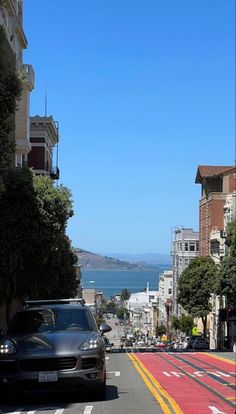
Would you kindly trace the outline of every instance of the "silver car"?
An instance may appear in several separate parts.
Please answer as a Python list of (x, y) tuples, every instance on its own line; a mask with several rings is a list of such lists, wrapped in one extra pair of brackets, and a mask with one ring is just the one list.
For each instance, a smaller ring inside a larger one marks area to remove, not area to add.
[(72, 389), (86, 387), (92, 388), (100, 398), (104, 398), (106, 393), (105, 347), (102, 335), (112, 329), (103, 323), (98, 331), (96, 322), (90, 309), (84, 305), (67, 303), (55, 303), (44, 301), (38, 304), (35, 300), (28, 308), (18, 312), (13, 318), (5, 335), (0, 342), (0, 394), (4, 395), (5, 391), (41, 389), (48, 390), (52, 388)]

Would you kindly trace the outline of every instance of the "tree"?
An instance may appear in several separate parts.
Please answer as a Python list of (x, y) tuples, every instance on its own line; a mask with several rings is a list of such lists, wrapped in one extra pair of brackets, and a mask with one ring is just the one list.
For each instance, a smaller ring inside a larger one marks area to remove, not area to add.
[(10, 64), (6, 56), (7, 54), (4, 45), (6, 45), (8, 41), (7, 41), (4, 30), (2, 26), (0, 26), (0, 170), (10, 166), (11, 158), (15, 148), (15, 144), (14, 140), (10, 137), (10, 133), (14, 127), (14, 116), (17, 106), (17, 102), (20, 97), (22, 89), (22, 84), (20, 78), (12, 68), (14, 65)]
[(161, 335), (166, 334), (167, 330), (166, 326), (162, 324), (158, 325), (157, 324), (156, 331), (156, 335)]
[(129, 290), (126, 288), (122, 290), (121, 293), (121, 301), (125, 301), (129, 299), (131, 294)]
[(117, 309), (116, 314), (119, 319), (124, 320), (128, 314), (128, 313), (127, 309), (126, 309), (122, 307), (121, 307)]
[(226, 255), (221, 262), (217, 275), (216, 288), (216, 293), (225, 296), (227, 306), (232, 306), (234, 309), (236, 306), (236, 221), (228, 224), (226, 231), (227, 234), (226, 243), (228, 247), (228, 250)]
[(175, 330), (179, 330), (187, 335), (189, 335), (191, 332), (194, 325), (193, 317), (189, 315), (184, 315), (184, 314), (179, 318), (178, 319), (175, 315), (173, 318), (172, 322), (172, 326)]
[(178, 303), (193, 317), (199, 317), (202, 319), (204, 335), (206, 335), (206, 330), (207, 316), (211, 310), (210, 298), (214, 288), (216, 270), (217, 270), (215, 263), (210, 257), (197, 257), (192, 260), (187, 268), (181, 273), (178, 284)]
[(180, 320), (177, 316), (173, 316), (172, 321), (172, 328), (177, 331), (177, 330), (181, 330), (181, 325)]
[(48, 176), (36, 176), (27, 168), (7, 170), (3, 174), (4, 190), (0, 196), (0, 267), (1, 271), (0, 280), (0, 303), (5, 302), (7, 307), (7, 322), (9, 318), (10, 307), (13, 299), (29, 297), (34, 298), (71, 296), (76, 293), (77, 286), (75, 265), (77, 262), (77, 258), (65, 233), (67, 221), (72, 214), (72, 204), (70, 191), (62, 186), (56, 188)]

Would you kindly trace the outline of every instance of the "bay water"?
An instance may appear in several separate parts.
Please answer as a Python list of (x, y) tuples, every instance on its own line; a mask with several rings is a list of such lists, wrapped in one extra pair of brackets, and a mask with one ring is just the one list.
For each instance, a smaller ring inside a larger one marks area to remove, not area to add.
[(149, 290), (158, 290), (159, 278), (160, 273), (165, 269), (161, 268), (160, 269), (147, 271), (126, 271), (114, 270), (110, 271), (96, 270), (82, 270), (82, 284), (83, 288), (93, 288), (97, 290), (101, 290), (106, 299), (109, 299), (116, 294), (120, 294), (122, 290), (126, 288), (132, 293), (143, 291), (147, 287), (147, 283), (149, 283)]

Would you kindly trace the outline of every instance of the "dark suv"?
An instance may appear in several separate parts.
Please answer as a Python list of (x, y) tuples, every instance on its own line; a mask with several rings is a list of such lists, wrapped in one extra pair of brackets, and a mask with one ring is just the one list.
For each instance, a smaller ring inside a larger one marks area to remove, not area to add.
[(4, 389), (11, 391), (16, 388), (25, 390), (58, 388), (73, 389), (77, 387), (86, 386), (93, 388), (100, 397), (105, 397), (106, 389), (105, 348), (102, 334), (111, 330), (108, 325), (102, 324), (98, 330), (96, 322), (89, 308), (83, 305), (65, 301), (36, 301), (28, 303), (29, 307), (15, 314), (4, 337), (0, 340), (0, 394), (4, 393)]

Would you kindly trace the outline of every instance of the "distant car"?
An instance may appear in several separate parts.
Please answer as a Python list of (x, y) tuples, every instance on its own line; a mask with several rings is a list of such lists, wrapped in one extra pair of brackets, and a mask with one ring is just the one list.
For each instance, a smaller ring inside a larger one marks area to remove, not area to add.
[(156, 344), (156, 348), (161, 348), (162, 349), (166, 347), (166, 343), (162, 341), (157, 341)]
[(192, 348), (195, 349), (209, 349), (209, 343), (205, 338), (201, 337), (200, 339), (200, 337), (195, 339), (192, 342)]
[(199, 335), (194, 336), (194, 335), (190, 337), (188, 337), (188, 338), (184, 344), (184, 349), (209, 349), (209, 343), (203, 336)]
[(138, 340), (137, 345), (142, 347), (145, 346), (145, 342), (143, 341), (139, 341)]
[(105, 345), (101, 336), (112, 329), (107, 325), (101, 324), (99, 330), (90, 309), (83, 305), (57, 300), (59, 301), (36, 301), (29, 303), (29, 307), (16, 313), (11, 322), (5, 335), (0, 339), (0, 395), (10, 392), (38, 389), (62, 388), (69, 389), (74, 389), (83, 385), (92, 388), (100, 397), (104, 398), (106, 393)]
[(105, 344), (105, 348), (106, 352), (112, 352), (112, 349), (113, 345), (108, 338), (104, 336), (103, 339)]

